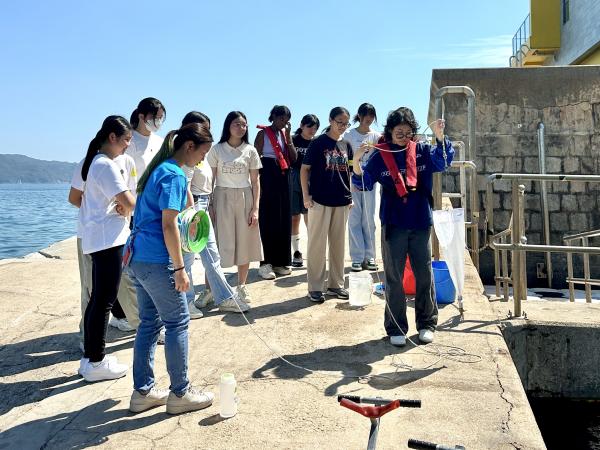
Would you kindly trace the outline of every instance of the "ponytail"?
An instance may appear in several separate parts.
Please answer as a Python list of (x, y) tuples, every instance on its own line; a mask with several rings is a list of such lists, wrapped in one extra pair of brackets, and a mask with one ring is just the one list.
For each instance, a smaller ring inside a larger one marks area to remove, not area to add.
[(181, 127), (179, 130), (172, 130), (167, 134), (159, 151), (154, 157), (142, 175), (138, 183), (137, 190), (138, 194), (142, 193), (153, 171), (166, 160), (173, 157), (177, 151), (179, 151), (187, 141), (191, 141), (197, 146), (207, 143), (213, 143), (213, 138), (207, 126), (196, 123), (191, 123)]
[(102, 126), (90, 143), (86, 155), (81, 172), (82, 180), (87, 182), (87, 178), (91, 164), (94, 158), (111, 133), (113, 133), (118, 137), (120, 137), (130, 130), (131, 132), (131, 125), (126, 119), (120, 116), (111, 115), (107, 117), (103, 122)]
[(139, 125), (138, 107), (132, 113), (130, 118), (130, 122), (133, 128), (133, 129), (137, 129), (137, 128)]

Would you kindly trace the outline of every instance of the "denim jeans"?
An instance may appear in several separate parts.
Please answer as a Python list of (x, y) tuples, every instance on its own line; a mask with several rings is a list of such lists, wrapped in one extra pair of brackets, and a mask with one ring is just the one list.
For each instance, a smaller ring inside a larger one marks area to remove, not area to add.
[(193, 301), (195, 298), (195, 292), (192, 271), (192, 267), (195, 258), (195, 254), (193, 253), (182, 252), (183, 259), (185, 270), (188, 276), (190, 284), (187, 292), (185, 293), (188, 303)]
[(165, 355), (167, 368), (170, 378), (170, 390), (179, 395), (183, 395), (189, 387), (188, 372), (188, 326), (190, 319), (186, 294), (176, 291), (172, 265), (131, 261), (129, 268), (129, 274), (137, 290), (140, 324), (135, 338), (133, 371), (134, 389), (144, 393), (149, 390), (155, 385), (154, 370), (154, 358), (159, 332), (164, 323), (166, 329), (165, 340)]
[(352, 194), (354, 207), (350, 210), (348, 219), (349, 251), (352, 263), (360, 263), (371, 258), (375, 258), (375, 219), (376, 197), (375, 189), (368, 191), (358, 191), (353, 189)]
[[(211, 222), (207, 245), (200, 253), (201, 260), (204, 267), (207, 279), (216, 305), (218, 305), (225, 300), (233, 297), (234, 293), (233, 289), (228, 283), (220, 264), (220, 256), (218, 251), (214, 229)], [(195, 204), (196, 210), (202, 210), (208, 213), (209, 199), (209, 195), (202, 195), (197, 197)]]

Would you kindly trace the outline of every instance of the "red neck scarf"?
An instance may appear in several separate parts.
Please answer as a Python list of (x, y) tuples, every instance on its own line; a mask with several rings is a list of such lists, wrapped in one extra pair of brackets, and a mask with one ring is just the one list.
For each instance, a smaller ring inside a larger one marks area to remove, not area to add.
[(393, 154), (385, 150), (391, 150), (390, 146), (385, 142), (380, 144), (375, 145), (376, 148), (381, 149), (380, 153), (394, 183), (397, 193), (401, 198), (406, 196), (409, 191), (414, 191), (417, 186), (416, 150), (416, 143), (410, 140), (407, 145), (404, 152), (406, 160), (406, 184), (398, 168)]
[[(289, 158), (286, 152), (282, 149), (280, 144), (274, 131), (270, 126), (261, 125), (257, 125), (257, 128), (262, 129), (269, 140), (271, 145), (274, 150), (277, 162), (283, 172), (289, 168)], [(284, 149), (287, 145), (285, 134), (281, 131), (276, 132), (282, 135), (282, 140), (284, 143)]]

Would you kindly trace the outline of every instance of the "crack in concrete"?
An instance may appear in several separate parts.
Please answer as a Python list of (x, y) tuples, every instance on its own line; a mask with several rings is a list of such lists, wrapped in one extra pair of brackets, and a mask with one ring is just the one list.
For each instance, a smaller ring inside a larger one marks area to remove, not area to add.
[(46, 252), (42, 251), (40, 251), (36, 252), (48, 259), (63, 259), (59, 256), (50, 254)]
[(506, 396), (506, 391), (501, 380), (500, 375), (500, 365), (496, 359), (496, 377), (501, 390), (500, 396), (509, 406), (506, 420), (503, 420), (502, 425), (502, 429), (505, 433), (510, 431), (510, 423), (512, 411), (514, 409), (514, 405)]

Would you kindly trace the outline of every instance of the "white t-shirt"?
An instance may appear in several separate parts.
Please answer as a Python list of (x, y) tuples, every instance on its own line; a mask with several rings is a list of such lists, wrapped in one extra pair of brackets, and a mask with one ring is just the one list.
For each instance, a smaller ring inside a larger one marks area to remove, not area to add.
[(90, 167), (85, 185), (84, 193), (80, 210), (79, 219), (81, 230), (82, 250), (84, 254), (88, 254), (125, 244), (129, 234), (128, 219), (117, 213), (116, 208), (115, 196), (130, 189), (121, 172), (121, 167), (107, 156), (103, 154), (98, 154), (94, 158)]
[(129, 146), (125, 152), (132, 157), (134, 161), (138, 177), (141, 177), (149, 164), (160, 149), (164, 140), (163, 138), (152, 132), (149, 136), (145, 136), (134, 130), (132, 134), (132, 138)]
[(225, 142), (214, 145), (208, 153), (206, 159), (211, 168), (217, 168), (216, 175), (215, 185), (219, 187), (238, 188), (245, 188), (251, 186), (250, 179), (250, 170), (263, 168), (256, 148), (249, 144), (243, 143), (236, 149)]
[[(343, 138), (350, 143), (354, 154), (365, 141), (372, 144), (376, 144), (380, 138), (381, 134), (375, 131), (370, 131), (365, 134), (360, 133), (357, 128), (353, 128), (344, 134)], [(373, 150), (371, 149), (364, 153), (360, 161), (362, 165), (369, 159), (372, 154)]]
[(213, 179), (212, 170), (209, 164), (206, 160), (204, 160), (194, 167), (193, 176), (191, 182), (191, 191), (193, 195), (208, 195), (212, 193), (212, 185)]
[[(127, 154), (116, 156), (113, 160), (119, 167), (121, 173), (131, 193), (134, 193), (137, 188), (137, 177), (135, 164), (133, 159)], [(70, 186), (84, 193), (85, 183), (82, 178), (81, 173), (82, 168), (85, 158), (84, 158), (78, 164), (74, 172)], [(77, 224), (77, 238), (81, 238), (81, 208), (79, 208), (79, 216)]]

